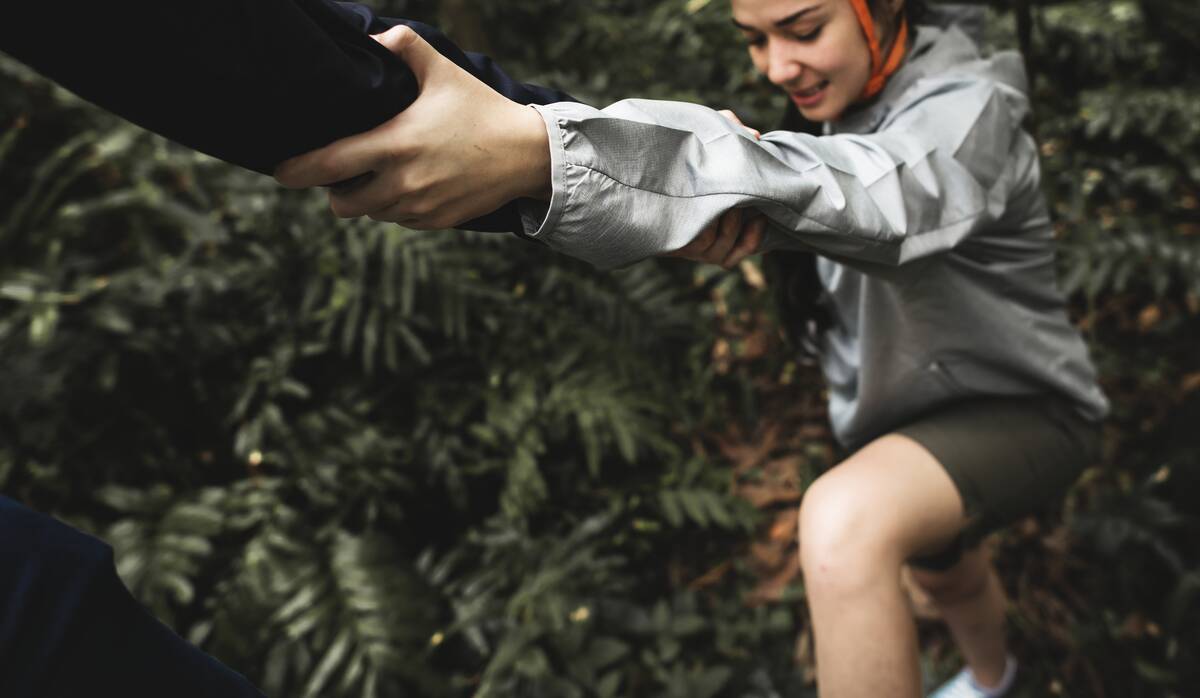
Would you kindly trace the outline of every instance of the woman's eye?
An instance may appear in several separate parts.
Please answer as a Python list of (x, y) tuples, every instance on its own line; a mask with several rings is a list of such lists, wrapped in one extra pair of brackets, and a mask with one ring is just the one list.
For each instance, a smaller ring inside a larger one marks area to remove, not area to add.
[(766, 40), (764, 35), (759, 35), (746, 37), (746, 41), (749, 46), (755, 47), (759, 47), (764, 45)]
[(823, 28), (823, 26), (818, 26), (818, 27), (807, 33), (800, 34), (800, 33), (793, 34), (794, 38), (799, 41), (809, 42), (817, 39)]

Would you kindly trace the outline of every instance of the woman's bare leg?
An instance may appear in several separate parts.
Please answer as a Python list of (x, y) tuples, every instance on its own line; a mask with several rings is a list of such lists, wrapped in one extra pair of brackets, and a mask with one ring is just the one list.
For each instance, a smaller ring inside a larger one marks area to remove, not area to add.
[(949, 628), (959, 650), (978, 683), (988, 687), (1000, 684), (1006, 665), (1005, 620), (1006, 597), (995, 569), (986, 550), (979, 548), (966, 552), (954, 567), (941, 572), (911, 568), (912, 577), (929, 595), (933, 604)]
[(929, 452), (907, 436), (889, 435), (876, 440), (818, 479), (805, 494), (800, 513), (800, 556), (814, 629), (819, 690), (823, 698), (879, 697), (916, 698), (921, 693), (915, 625), (899, 580), (900, 568), (908, 557), (936, 550), (955, 537), (965, 523), (962, 500), (948, 474)]

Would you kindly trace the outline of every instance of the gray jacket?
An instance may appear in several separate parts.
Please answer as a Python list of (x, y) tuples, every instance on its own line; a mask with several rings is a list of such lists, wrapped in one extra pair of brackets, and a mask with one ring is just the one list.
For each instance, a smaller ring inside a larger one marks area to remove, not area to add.
[(821, 339), (821, 362), (830, 387), (830, 412), (835, 434), (845, 445), (858, 446), (901, 425), (931, 407), (969, 396), (1056, 394), (1070, 399), (1085, 418), (1099, 420), (1109, 409), (1080, 335), (1070, 323), (1056, 282), (1054, 235), (1041, 191), (1037, 147), (1021, 124), (1030, 107), (1020, 55), (1007, 51), (985, 60), (960, 28), (918, 27), (907, 59), (876, 100), (827, 125), (824, 137), (773, 131), (756, 140), (712, 110), (692, 104), (629, 99), (600, 110), (569, 102), (539, 107), (550, 135), (553, 189), (550, 204), (523, 204), (525, 231), (558, 251), (610, 269), (682, 247), (729, 208), (750, 206), (766, 214), (771, 224), (761, 249), (806, 248), (821, 253), (817, 269), (829, 294), (834, 325)]

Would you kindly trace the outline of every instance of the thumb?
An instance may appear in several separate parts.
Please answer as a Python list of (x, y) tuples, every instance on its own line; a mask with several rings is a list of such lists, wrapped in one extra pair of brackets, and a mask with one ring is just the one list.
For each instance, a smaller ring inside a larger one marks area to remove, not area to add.
[(440, 54), (414, 30), (404, 25), (397, 25), (380, 34), (372, 35), (374, 39), (407, 64), (416, 78), (419, 86), (423, 86), (427, 77), (440, 60), (444, 60)]

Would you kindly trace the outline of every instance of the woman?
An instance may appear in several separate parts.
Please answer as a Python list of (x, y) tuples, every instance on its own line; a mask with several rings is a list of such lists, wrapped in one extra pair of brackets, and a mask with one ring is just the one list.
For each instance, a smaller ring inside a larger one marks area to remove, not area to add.
[[(968, 666), (935, 696), (1000, 696), (1011, 687), (1017, 666), (1004, 647), (1004, 595), (991, 562), (976, 544), (984, 534), (1059, 498), (1098, 451), (1098, 422), (1108, 411), (1085, 347), (1069, 320), (1055, 280), (1053, 235), (1039, 185), (1037, 148), (1021, 125), (1029, 107), (1021, 61), (1010, 52), (986, 59), (957, 27), (916, 26), (914, 0), (732, 0), (733, 21), (745, 35), (754, 66), (788, 94), (805, 117), (826, 123), (823, 137), (779, 131), (757, 138), (709, 109), (687, 104), (628, 99), (600, 111), (570, 102), (527, 108), (506, 102), (442, 59), (409, 32), (395, 29), (379, 38), (413, 68), (423, 92), (414, 105), (386, 125), (285, 163), (275, 175), (286, 186), (306, 186), (376, 172), (362, 188), (330, 194), (335, 213), (397, 221), (413, 227), (444, 227), (520, 198), (526, 235), (606, 269), (667, 252), (728, 266), (749, 252), (782, 249), (816, 250), (829, 321), (815, 338), (829, 389), (834, 433), (851, 454), (812, 484), (800, 507), (800, 553), (815, 635), (819, 687), (824, 697), (919, 695), (916, 630), (898, 576), (908, 563), (947, 623)], [(755, 209), (764, 219), (742, 225), (738, 209)]]

